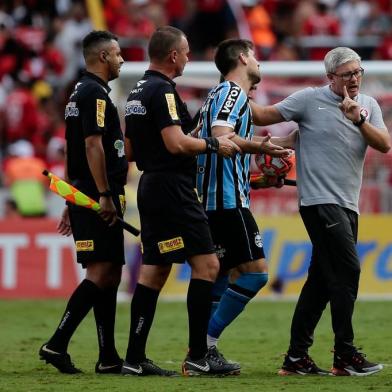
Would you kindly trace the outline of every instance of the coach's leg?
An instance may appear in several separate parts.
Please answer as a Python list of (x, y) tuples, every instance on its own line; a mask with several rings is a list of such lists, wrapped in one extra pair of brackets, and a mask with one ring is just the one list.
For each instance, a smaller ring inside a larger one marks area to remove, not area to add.
[(192, 270), (191, 279), (189, 285), (187, 297), (187, 301), (189, 328), (189, 358), (196, 360), (204, 357), (207, 351), (206, 336), (211, 311), (212, 291), (212, 287), (219, 270), (219, 262), (215, 253), (211, 254), (196, 255), (189, 258), (189, 263)]
[(209, 321), (207, 340), (208, 347), (217, 346), (218, 339), (225, 328), (241, 313), (248, 302), (264, 287), (268, 280), (268, 268), (265, 259), (261, 259), (250, 262), (243, 263), (231, 271), (230, 282), (228, 287), (224, 292), (220, 301), (219, 305)]
[(138, 363), (146, 359), (146, 354), (145, 354), (147, 338), (154, 318), (158, 296), (168, 277), (171, 269), (171, 264), (169, 265), (142, 265), (140, 272), (139, 280), (134, 293), (131, 305), (131, 321), (128, 345), (126, 356), (126, 361), (130, 364)]

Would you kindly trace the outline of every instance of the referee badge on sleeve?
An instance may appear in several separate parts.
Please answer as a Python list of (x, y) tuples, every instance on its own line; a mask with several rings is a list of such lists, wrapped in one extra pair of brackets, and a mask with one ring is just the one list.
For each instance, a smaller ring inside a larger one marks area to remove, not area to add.
[(179, 120), (179, 117), (178, 117), (176, 105), (175, 98), (174, 94), (170, 93), (166, 93), (165, 96), (167, 102), (168, 108), (169, 113), (173, 121), (174, 120)]
[(106, 102), (105, 100), (97, 99), (96, 102), (96, 113), (97, 125), (100, 127), (104, 127), (105, 125), (105, 114)]

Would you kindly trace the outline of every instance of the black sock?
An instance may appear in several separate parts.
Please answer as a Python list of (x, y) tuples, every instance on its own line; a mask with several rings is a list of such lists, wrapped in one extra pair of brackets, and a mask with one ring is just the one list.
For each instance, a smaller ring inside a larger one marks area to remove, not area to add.
[(147, 287), (138, 283), (135, 289), (131, 305), (131, 322), (128, 346), (126, 357), (127, 362), (132, 363), (136, 363), (142, 361), (146, 358), (145, 351), (147, 339), (154, 318), (158, 297), (160, 292), (156, 290)]
[(100, 289), (92, 282), (86, 279), (84, 279), (73, 293), (70, 298), (63, 316), (57, 329), (54, 334), (48, 342), (48, 347), (54, 351), (59, 352), (66, 352), (70, 340), (74, 332), (80, 323), (85, 317), (93, 306), (97, 297), (100, 293)]
[(94, 313), (97, 330), (99, 350), (99, 359), (102, 364), (109, 365), (116, 364), (120, 359), (115, 347), (114, 331), (115, 327), (115, 322), (117, 298), (117, 293), (118, 287), (111, 287), (109, 288), (101, 289), (99, 300), (94, 305)]
[(191, 279), (188, 290), (187, 298), (187, 302), (189, 326), (189, 356), (195, 360), (204, 357), (207, 351), (207, 332), (211, 309), (212, 293), (212, 289), (213, 283), (205, 280), (197, 279)]

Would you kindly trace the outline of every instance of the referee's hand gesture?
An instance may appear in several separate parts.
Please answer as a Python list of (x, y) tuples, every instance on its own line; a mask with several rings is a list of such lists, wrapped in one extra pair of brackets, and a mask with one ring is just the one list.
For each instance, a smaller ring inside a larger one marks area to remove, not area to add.
[(117, 219), (117, 214), (116, 209), (111, 196), (101, 196), (99, 200), (100, 208), (99, 214), (109, 225), (110, 226), (114, 225)]

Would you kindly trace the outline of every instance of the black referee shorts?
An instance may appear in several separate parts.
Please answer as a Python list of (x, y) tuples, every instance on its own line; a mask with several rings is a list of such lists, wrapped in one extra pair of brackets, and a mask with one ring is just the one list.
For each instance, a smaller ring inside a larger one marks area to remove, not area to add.
[(183, 263), (191, 256), (202, 254), (209, 254), (214, 253), (214, 248), (206, 214), (197, 196), (194, 186), (194, 181), (191, 175), (175, 173), (143, 173), (139, 183), (137, 200), (141, 223), (141, 234), (143, 263), (151, 265), (162, 265), (174, 263)]
[(228, 270), (243, 263), (260, 259), (265, 257), (262, 240), (258, 227), (250, 210), (246, 208), (240, 208), (236, 209), (229, 209), (214, 211), (208, 211), (207, 214), (216, 252), (221, 266), (221, 270)]
[[(111, 262), (122, 265), (125, 264), (124, 249), (124, 236), (122, 228), (118, 223), (111, 227), (95, 212), (89, 209), (68, 203), (70, 221), (76, 248), (77, 260), (84, 268), (91, 262)], [(118, 184), (110, 184), (113, 195), (113, 200), (119, 217), (123, 217), (123, 213), (125, 210), (125, 198), (123, 186)], [(81, 191), (98, 201), (98, 194), (96, 194), (96, 187), (90, 184), (78, 182), (75, 186)]]

